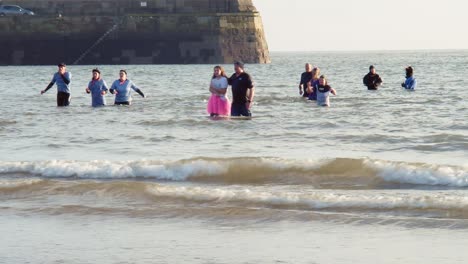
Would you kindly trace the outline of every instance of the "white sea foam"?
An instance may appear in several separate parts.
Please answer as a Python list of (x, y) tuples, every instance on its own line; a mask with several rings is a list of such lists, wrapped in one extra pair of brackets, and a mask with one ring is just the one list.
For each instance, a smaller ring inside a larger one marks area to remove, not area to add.
[(189, 200), (207, 202), (230, 203), (239, 203), (247, 207), (270, 206), (283, 206), (287, 208), (331, 209), (354, 210), (387, 210), (400, 209), (413, 210), (436, 209), (444, 210), (451, 209), (468, 209), (468, 191), (448, 192), (437, 192), (430, 195), (424, 192), (406, 191), (395, 190), (391, 191), (374, 190), (366, 191), (342, 191), (320, 190), (310, 190), (306, 192), (301, 192), (288, 190), (276, 191), (267, 190), (261, 187), (255, 188), (237, 188), (181, 187), (159, 185), (157, 186), (148, 186), (147, 191), (156, 196), (162, 197), (179, 198)]
[(145, 178), (158, 180), (179, 181), (221, 181), (233, 183), (247, 183), (310, 184), (320, 185), (322, 180), (332, 187), (335, 182), (337, 186), (346, 181), (351, 185), (356, 180), (362, 185), (375, 185), (376, 180), (389, 183), (440, 186), (457, 187), (461, 188), (468, 187), (468, 168), (459, 166), (447, 166), (360, 159), (335, 159), (316, 161), (311, 160), (305, 161), (290, 160), (271, 158), (253, 158), (219, 159), (198, 158), (189, 160), (183, 160), (174, 162), (154, 161), (145, 160), (141, 161), (58, 161), (20, 162), (0, 162), (0, 173), (5, 175), (24, 174), (35, 177), (56, 178), (105, 179)]
[(185, 180), (191, 176), (196, 175), (201, 173), (211, 175), (223, 173), (224, 168), (216, 163), (211, 163), (201, 160), (195, 160), (191, 162), (179, 164), (151, 162), (149, 161), (130, 161), (122, 162), (100, 161), (79, 162), (77, 161), (56, 161), (32, 162), (4, 162), (0, 163), (0, 173), (4, 174), (13, 173), (24, 173), (43, 177), (56, 178), (63, 177), (68, 178), (72, 177), (88, 179), (110, 179), (133, 178), (137, 177), (152, 178), (163, 180), (169, 180), (180, 181)]
[(381, 177), (386, 181), (391, 182), (403, 183), (419, 185), (445, 186), (456, 187), (468, 187), (468, 168), (464, 167), (421, 164), (411, 164), (399, 162), (377, 161), (368, 160), (363, 164), (374, 168), (378, 171), (377, 175)]

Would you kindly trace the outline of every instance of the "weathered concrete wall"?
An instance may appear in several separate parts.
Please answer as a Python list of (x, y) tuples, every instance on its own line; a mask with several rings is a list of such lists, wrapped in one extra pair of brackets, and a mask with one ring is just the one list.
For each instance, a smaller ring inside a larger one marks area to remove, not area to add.
[[(32, 0), (14, 1), (23, 7), (38, 12), (37, 10), (48, 10), (47, 15), (12, 17), (0, 17), (0, 65), (21, 65), (54, 64), (58, 61), (64, 61), (71, 64), (76, 61), (80, 64), (157, 64), (180, 63), (228, 63), (237, 60), (254, 63), (268, 63), (270, 59), (260, 16), (250, 0), (225, 1), (221, 0), (147, 0), (145, 9), (141, 10), (141, 1), (120, 0), (112, 1), (87, 1), (65, 0), (59, 1)], [(71, 11), (61, 13), (58, 7), (64, 6)], [(101, 42), (97, 41), (105, 35)], [(57, 13), (62, 14), (58, 18)], [(114, 29), (107, 34), (110, 29)]]
[(101, 15), (110, 14), (127, 14), (131, 12), (135, 12), (140, 13), (144, 12), (151, 13), (195, 13), (206, 12), (211, 13), (215, 12), (222, 13), (255, 12), (256, 10), (251, 0), (101, 0), (9, 0), (7, 4), (16, 4), (28, 9), (31, 9), (41, 15), (47, 15), (60, 13), (64, 15), (82, 15), (97, 14)]

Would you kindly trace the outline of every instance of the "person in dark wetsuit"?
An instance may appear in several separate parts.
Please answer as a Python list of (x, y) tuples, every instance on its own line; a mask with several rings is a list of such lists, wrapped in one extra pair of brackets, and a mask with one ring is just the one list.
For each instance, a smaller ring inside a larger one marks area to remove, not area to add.
[(378, 88), (382, 83), (383, 82), (380, 76), (377, 74), (375, 68), (372, 64), (369, 68), (369, 72), (368, 74), (364, 76), (363, 81), (364, 85), (367, 86), (368, 90), (377, 90)]
[(299, 94), (303, 96), (304, 97), (309, 97), (309, 93), (307, 89), (310, 82), (313, 76), (312, 70), (312, 66), (310, 63), (306, 63), (305, 66), (305, 72), (302, 73), (299, 85)]
[(58, 70), (59, 71), (54, 74), (52, 79), (48, 86), (43, 91), (42, 89), (41, 94), (42, 94), (46, 93), (55, 83), (57, 86), (57, 106), (68, 106), (70, 103), (70, 91), (71, 73), (66, 71), (66, 67), (65, 63), (61, 63), (59, 64), (58, 65)]
[(254, 85), (252, 79), (250, 75), (244, 71), (244, 64), (241, 62), (234, 62), (234, 68), (235, 72), (228, 80), (228, 84), (231, 85), (232, 93), (231, 116), (245, 116), (249, 117), (252, 115), (250, 110), (253, 100), (255, 94), (255, 90)]
[(127, 74), (126, 70), (120, 70), (119, 74), (120, 78), (117, 80), (115, 80), (111, 87), (109, 91), (113, 94), (115, 94), (115, 100), (114, 104), (117, 105), (130, 105), (132, 100), (131, 94), (132, 90), (133, 90), (139, 94), (144, 98), (146, 97), (140, 89), (131, 81), (127, 79)]

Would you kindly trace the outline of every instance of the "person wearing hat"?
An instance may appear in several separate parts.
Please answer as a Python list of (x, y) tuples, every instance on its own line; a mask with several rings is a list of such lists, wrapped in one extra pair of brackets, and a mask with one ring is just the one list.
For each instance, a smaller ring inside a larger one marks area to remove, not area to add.
[(406, 78), (405, 82), (401, 84), (403, 88), (407, 89), (408, 90), (413, 90), (415, 89), (417, 85), (417, 81), (414, 77), (413, 74), (414, 70), (413, 67), (409, 66), (405, 68), (406, 74)]
[(241, 61), (234, 62), (234, 68), (235, 72), (228, 80), (228, 84), (231, 85), (232, 91), (231, 116), (242, 116), (251, 117), (251, 113), (250, 109), (254, 98), (255, 93), (254, 84), (250, 75), (244, 71), (244, 65)]
[(48, 86), (43, 91), (42, 89), (41, 94), (42, 94), (46, 93), (55, 83), (57, 86), (57, 106), (68, 106), (70, 103), (70, 91), (71, 73), (66, 71), (66, 67), (65, 63), (61, 63), (59, 64), (58, 65), (58, 70), (59, 71), (54, 74), (52, 79)]
[(364, 76), (363, 81), (364, 85), (367, 86), (368, 90), (377, 90), (378, 88), (382, 83), (383, 82), (380, 76), (377, 74), (375, 68), (372, 64), (369, 68), (369, 72), (368, 74)]
[(101, 77), (101, 73), (99, 69), (96, 68), (92, 70), (92, 78), (88, 85), (86, 89), (86, 93), (91, 94), (92, 102), (92, 106), (95, 107), (104, 106), (106, 105), (105, 96), (108, 90), (107, 84), (106, 83)]
[(114, 104), (117, 105), (131, 105), (132, 98), (131, 94), (132, 90), (133, 90), (139, 94), (144, 98), (145, 98), (145, 96), (141, 90), (131, 81), (127, 78), (127, 74), (126, 70), (120, 70), (119, 73), (120, 78), (117, 80), (115, 80), (111, 87), (109, 91), (113, 94), (115, 94), (115, 100)]

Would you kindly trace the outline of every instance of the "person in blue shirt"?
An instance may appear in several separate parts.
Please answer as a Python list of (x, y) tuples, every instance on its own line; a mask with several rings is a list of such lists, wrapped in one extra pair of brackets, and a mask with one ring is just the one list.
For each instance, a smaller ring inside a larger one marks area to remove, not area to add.
[(48, 86), (47, 85), (46, 89), (42, 90), (41, 93), (42, 94), (46, 93), (54, 84), (57, 84), (57, 106), (68, 106), (70, 103), (70, 91), (71, 73), (66, 71), (66, 67), (65, 63), (61, 63), (59, 64), (58, 65), (58, 70), (59, 71), (54, 74), (52, 79)]
[(329, 101), (330, 94), (332, 94), (336, 96), (337, 94), (336, 90), (329, 85), (325, 75), (321, 75), (319, 79), (318, 83), (316, 83), (316, 90), (317, 96), (316, 100), (318, 106), (330, 106), (330, 99)]
[(87, 88), (86, 89), (86, 93), (91, 94), (92, 100), (92, 106), (94, 107), (105, 106), (106, 104), (105, 97), (103, 97), (107, 94), (108, 88), (106, 82), (101, 78), (101, 74), (100, 70), (96, 68), (92, 70), (92, 79), (89, 83)]
[(132, 100), (131, 94), (132, 90), (133, 90), (139, 94), (144, 98), (145, 98), (145, 96), (141, 90), (131, 81), (127, 78), (127, 74), (126, 70), (120, 70), (119, 74), (120, 78), (113, 83), (110, 89), (111, 93), (116, 95), (115, 98), (115, 105), (130, 105)]
[(412, 67), (410, 66), (409, 66), (405, 69), (406, 73), (406, 78), (405, 82), (401, 84), (403, 88), (407, 89), (408, 90), (415, 90), (415, 89), (417, 85), (417, 80), (414, 78), (413, 73), (414, 71)]

